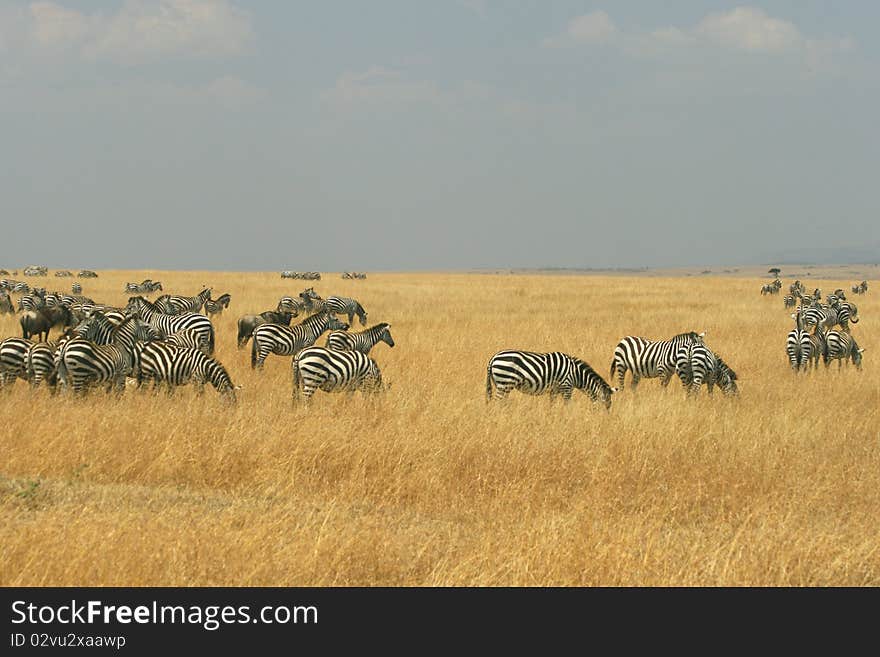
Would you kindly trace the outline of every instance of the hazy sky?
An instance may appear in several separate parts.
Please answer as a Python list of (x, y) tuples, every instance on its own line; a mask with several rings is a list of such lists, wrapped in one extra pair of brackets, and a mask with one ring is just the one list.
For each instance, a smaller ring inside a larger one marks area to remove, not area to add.
[(704, 0), (603, 2), (466, 0), (333, 2), (167, 0), (0, 2), (0, 266), (231, 269), (335, 271), (491, 267), (610, 267), (748, 263), (800, 248), (878, 246), (880, 149), (880, 2), (768, 1), (748, 5)]

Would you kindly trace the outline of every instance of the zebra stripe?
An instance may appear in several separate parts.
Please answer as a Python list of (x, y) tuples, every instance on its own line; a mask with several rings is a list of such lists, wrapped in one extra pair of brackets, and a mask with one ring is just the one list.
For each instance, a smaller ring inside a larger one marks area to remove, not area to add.
[(194, 296), (189, 297), (178, 295), (164, 295), (157, 300), (157, 306), (159, 310), (163, 307), (159, 300), (162, 299), (166, 314), (175, 315), (181, 315), (187, 313), (200, 313), (205, 303), (210, 297), (212, 291), (211, 288), (205, 288), (201, 292)]
[(844, 360), (851, 360), (857, 369), (861, 370), (862, 358), (862, 354), (865, 350), (859, 347), (854, 337), (849, 333), (842, 331), (831, 330), (825, 336), (825, 349), (823, 355), (823, 359), (826, 367), (830, 365), (830, 361), (836, 359), (839, 363), (839, 369), (841, 369)]
[(253, 330), (252, 339), (251, 364), (252, 368), (262, 368), (266, 358), (271, 353), (278, 355), (294, 355), (302, 349), (312, 345), (326, 330), (341, 329), (348, 329), (348, 324), (340, 321), (334, 315), (324, 312), (307, 318), (297, 325), (290, 327), (281, 324), (269, 323), (259, 325)]
[(227, 309), (231, 299), (230, 294), (226, 293), (215, 299), (207, 299), (204, 304), (205, 312), (209, 317), (217, 314), (221, 314), (226, 307)]
[(676, 371), (689, 397), (698, 394), (702, 383), (706, 383), (709, 394), (713, 394), (713, 387), (717, 384), (725, 395), (734, 395), (738, 394), (736, 373), (716, 354), (711, 351), (705, 344), (693, 342), (681, 348), (676, 356)]
[(356, 314), (362, 326), (366, 326), (367, 314), (363, 307), (357, 300), (349, 298), (336, 296), (330, 296), (324, 302), (324, 309), (335, 314), (346, 314), (349, 324), (351, 324)]
[(215, 337), (214, 328), (210, 320), (205, 316), (194, 313), (189, 313), (178, 315), (167, 315), (159, 312), (155, 305), (140, 296), (130, 298), (125, 310), (128, 313), (133, 313), (137, 315), (144, 321), (160, 331), (165, 335), (169, 335), (185, 329), (193, 329), (202, 332), (206, 337), (206, 343), (209, 347), (209, 354), (213, 353), (215, 346)]
[(75, 394), (85, 391), (87, 387), (100, 384), (107, 384), (108, 391), (115, 388), (120, 394), (124, 389), (126, 376), (133, 370), (134, 358), (135, 336), (126, 327), (136, 321), (134, 317), (129, 317), (112, 331), (110, 344), (98, 345), (79, 337), (72, 338), (63, 344), (59, 350), (57, 359), (58, 377), (63, 389), (72, 390)]
[(170, 335), (164, 340), (165, 344), (174, 346), (180, 348), (189, 348), (198, 349), (209, 355), (209, 347), (206, 342), (206, 335), (202, 331), (191, 329), (186, 329)]
[(487, 401), (494, 399), (504, 399), (510, 391), (515, 389), (530, 395), (549, 393), (552, 397), (559, 393), (567, 403), (570, 399), (575, 388), (587, 393), (593, 401), (602, 401), (606, 408), (610, 408), (613, 394), (618, 388), (611, 388), (587, 363), (580, 359), (561, 352), (542, 353), (513, 350), (497, 352), (488, 362), (486, 385)]
[(0, 342), (0, 388), (15, 382), (16, 378), (26, 379), (26, 358), (28, 351), (34, 343), (30, 340), (19, 338), (11, 337)]
[(203, 391), (205, 383), (210, 383), (222, 397), (232, 402), (236, 401), (235, 388), (227, 371), (220, 362), (198, 349), (177, 346), (160, 342), (152, 342), (139, 349), (137, 379), (139, 387), (145, 381), (152, 380), (155, 388), (159, 388), (164, 382), (170, 395), (175, 387), (194, 383), (200, 395)]
[(351, 333), (344, 331), (333, 331), (328, 334), (326, 346), (330, 350), (359, 351), (367, 355), (373, 347), (381, 341), (394, 348), (395, 344), (390, 332), (390, 323), (381, 323), (360, 332)]
[(705, 332), (698, 334), (693, 331), (677, 335), (666, 341), (652, 341), (636, 336), (625, 336), (615, 348), (611, 367), (611, 379), (617, 378), (617, 387), (622, 390), (627, 370), (632, 373), (631, 388), (635, 390), (641, 378), (653, 378), (660, 377), (662, 386), (667, 386), (671, 377), (675, 372), (676, 359), (679, 349), (693, 342), (702, 342)]
[(379, 391), (382, 387), (381, 373), (376, 362), (364, 353), (357, 351), (335, 351), (320, 347), (308, 347), (299, 352), (292, 362), (293, 376), (293, 394), (296, 401), (301, 393), (308, 402), (317, 389), (327, 392), (345, 392), (353, 393), (358, 390), (366, 393)]
[(38, 342), (31, 346), (26, 355), (26, 377), (32, 387), (39, 387), (44, 380), (50, 388), (54, 389), (57, 381), (57, 371), (55, 363), (55, 354), (59, 345), (54, 342)]

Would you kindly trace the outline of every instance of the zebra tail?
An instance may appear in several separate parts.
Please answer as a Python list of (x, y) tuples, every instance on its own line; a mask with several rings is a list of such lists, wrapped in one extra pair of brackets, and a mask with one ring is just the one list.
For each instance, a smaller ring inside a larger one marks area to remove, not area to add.
[(292, 363), (293, 369), (293, 401), (295, 402), (299, 400), (300, 394), (300, 385), (301, 379), (299, 370), (298, 365), (298, 356), (294, 356)]
[(57, 379), (61, 384), (64, 389), (69, 389), (69, 382), (68, 378), (69, 374), (63, 355), (59, 360), (57, 367)]
[(251, 366), (253, 370), (256, 366), (257, 356), (257, 343), (254, 337), (251, 344)]
[(493, 390), (491, 372), (491, 364), (487, 368), (486, 388), (486, 392), (487, 398), (486, 400), (488, 404), (491, 400)]

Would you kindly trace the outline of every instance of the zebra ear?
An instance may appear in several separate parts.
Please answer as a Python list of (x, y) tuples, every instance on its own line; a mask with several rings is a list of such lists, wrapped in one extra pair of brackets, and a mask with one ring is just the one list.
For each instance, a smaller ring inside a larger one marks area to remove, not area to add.
[(617, 387), (613, 387), (612, 386), (611, 391), (612, 394), (618, 392), (619, 390), (619, 388)]
[(858, 350), (858, 354), (859, 352), (860, 354), (864, 352), (865, 350), (865, 348), (861, 348)]
[(705, 337), (706, 336), (706, 332), (705, 331), (699, 334), (700, 339), (701, 338)]

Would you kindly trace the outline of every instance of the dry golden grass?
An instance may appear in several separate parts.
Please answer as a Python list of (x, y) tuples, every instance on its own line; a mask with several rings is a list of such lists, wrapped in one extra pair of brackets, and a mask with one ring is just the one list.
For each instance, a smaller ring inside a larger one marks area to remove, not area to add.
[[(201, 399), (187, 388), (172, 398), (128, 390), (120, 400), (97, 393), (83, 401), (30, 392), (22, 381), (3, 393), (3, 427), (0, 440), (0, 585), (880, 585), (880, 437), (878, 433), (880, 306), (876, 290), (857, 300), (862, 319), (853, 332), (867, 349), (862, 373), (849, 366), (797, 376), (789, 371), (783, 345), (791, 323), (780, 297), (761, 298), (759, 279), (373, 274), (365, 281), (342, 281), (336, 273), (314, 284), (319, 293), (356, 296), (370, 312), (370, 323), (390, 320), (397, 348), (378, 345), (373, 354), (393, 388), (377, 400), (317, 393), (310, 408), (292, 407), (290, 359), (270, 355), (264, 373), (251, 372), (248, 353), (235, 348), (235, 321), (240, 314), (263, 311), (311, 282), (281, 280), (277, 274), (100, 272), (100, 279), (82, 281), (86, 293), (104, 302), (124, 304), (123, 283), (151, 276), (175, 292), (193, 294), (205, 283), (232, 295), (231, 308), (217, 321), (218, 355), (242, 389), (237, 407), (227, 410), (211, 388)], [(617, 395), (610, 414), (578, 392), (570, 405), (513, 393), (505, 406), (485, 404), (485, 367), (492, 354), (503, 348), (565, 351), (581, 356), (607, 377), (614, 345), (626, 333), (661, 338), (688, 329), (707, 330), (707, 342), (739, 372), (741, 397), (687, 400), (676, 380), (664, 391), (654, 379)], [(15, 317), (0, 317), (0, 336), (19, 335)], [(827, 291), (856, 281), (810, 281)]]

